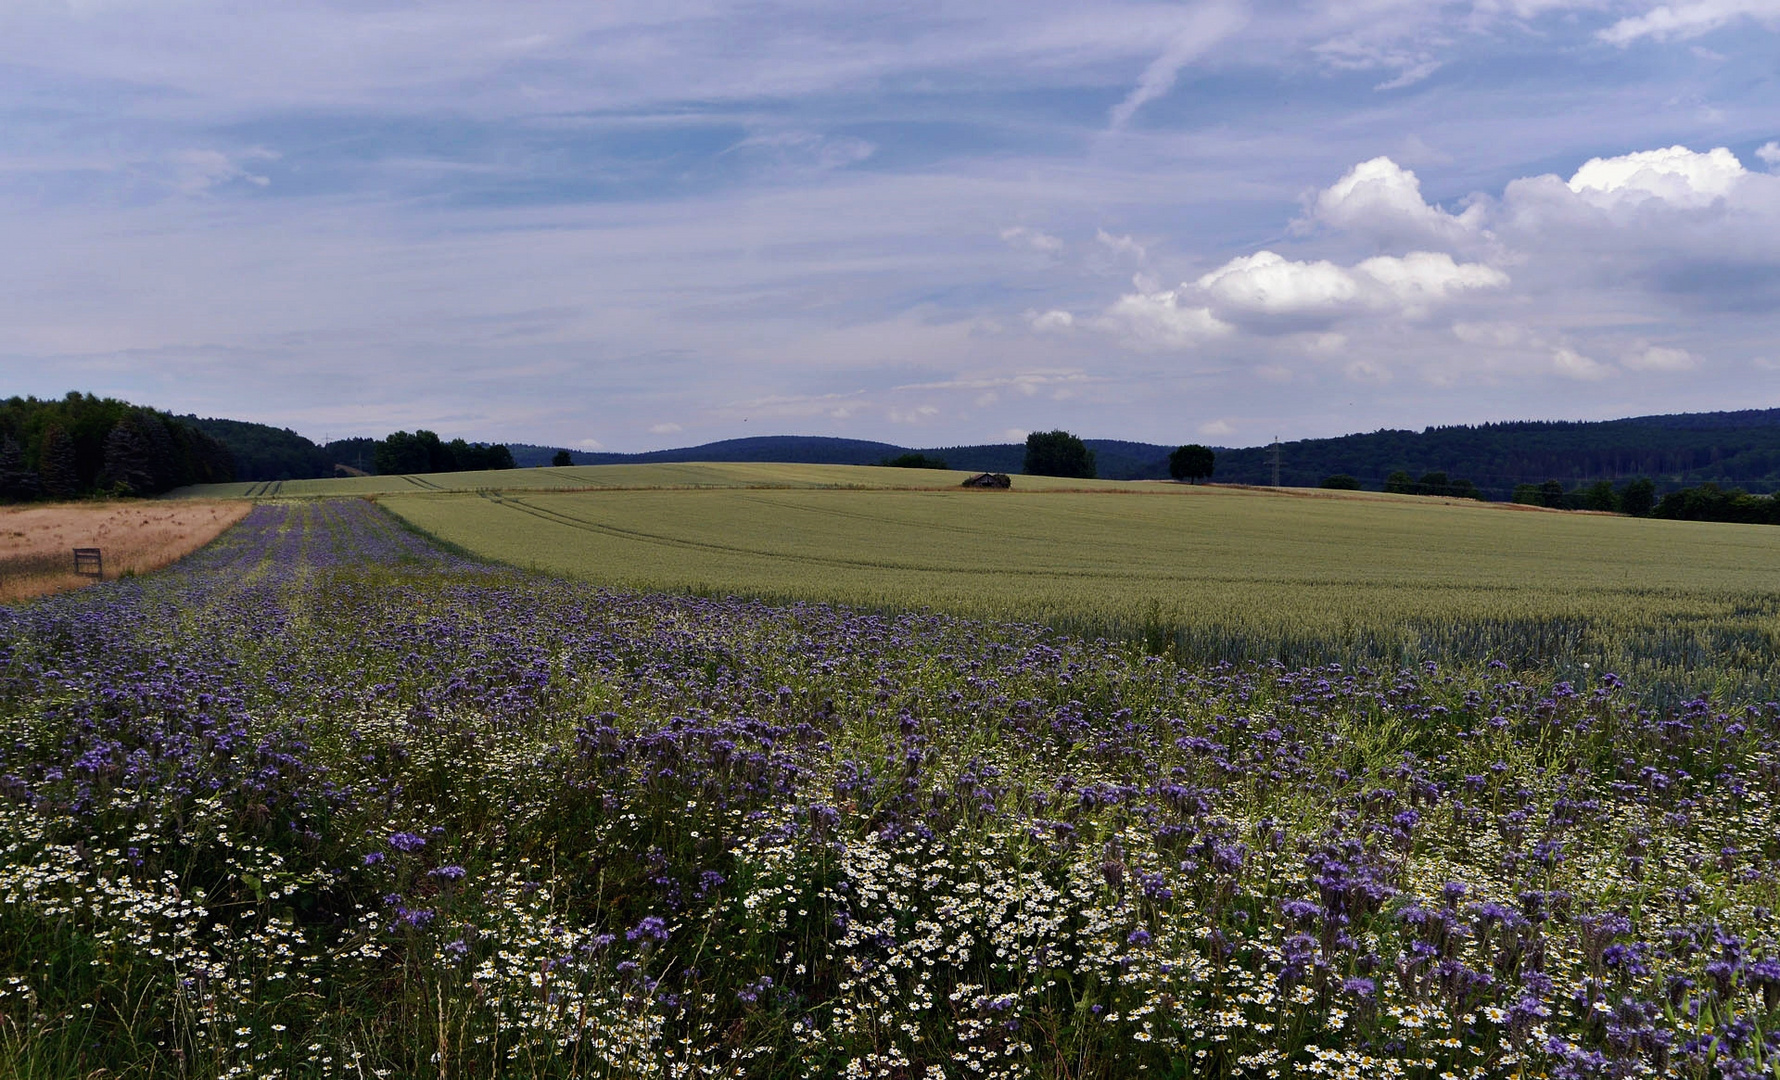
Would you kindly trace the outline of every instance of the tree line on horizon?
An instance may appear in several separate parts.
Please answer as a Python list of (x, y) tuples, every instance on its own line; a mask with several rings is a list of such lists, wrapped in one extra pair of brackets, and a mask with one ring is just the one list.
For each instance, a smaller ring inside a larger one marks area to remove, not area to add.
[[(1637, 477), (1617, 486), (1606, 479), (1568, 489), (1554, 478), (1537, 484), (1525, 483), (1515, 486), (1510, 502), (1547, 508), (1617, 513), (1635, 517), (1759, 524), (1780, 524), (1780, 494), (1759, 497), (1737, 488), (1725, 489), (1711, 482), (1666, 493), (1658, 500), (1656, 483), (1648, 477)], [(1091, 479), (1095, 477), (1095, 453), (1079, 437), (1062, 430), (1029, 434), (1026, 443), (1025, 470), (1027, 474)], [(1413, 479), (1406, 470), (1396, 470), (1387, 476), (1382, 490), (1391, 493), (1488, 501), (1488, 496), (1472, 480), (1433, 470)], [(1176, 448), (1167, 458), (1172, 479), (1195, 482), (1213, 475), (1217, 453), (1204, 445), (1190, 444)], [(1324, 477), (1319, 486), (1326, 489), (1361, 490), (1362, 484), (1352, 475), (1336, 474)]]
[(64, 500), (94, 496), (150, 496), (191, 484), (225, 482), (235, 479), (234, 455), (223, 442), (172, 415), (119, 400), (72, 392), (62, 398), (49, 400), (15, 396), (0, 402), (0, 502), (15, 503), (46, 499)]
[[(1097, 454), (1082, 439), (1064, 430), (1030, 433), (1025, 441), (1024, 470), (1026, 474), (1070, 478), (1093, 479), (1097, 477)], [(1194, 482), (1209, 478), (1214, 474), (1216, 454), (1211, 448), (1198, 444), (1187, 444), (1174, 449), (1167, 458), (1169, 475), (1175, 480)]]
[(372, 454), (373, 471), (380, 475), (390, 475), (514, 469), (516, 465), (509, 447), (503, 444), (470, 443), (460, 437), (444, 442), (434, 431), (419, 429), (412, 433), (401, 431), (392, 432), (376, 444)]
[(190, 416), (180, 419), (228, 444), (237, 457), (237, 479), (245, 481), (276, 481), (330, 477), (345, 472), (389, 475), (516, 468), (513, 453), (505, 444), (472, 443), (458, 437), (448, 441), (426, 429), (393, 432), (383, 438), (351, 437), (316, 443), (294, 431), (251, 422)]
[[(1780, 523), (1780, 498), (1745, 491), (1742, 482), (1780, 486), (1780, 410), (1648, 417), (1606, 422), (1520, 422), (1380, 432), (1284, 444), (1283, 484), (1378, 490), (1452, 498), (1500, 499), (1558, 509), (1607, 511), (1682, 520)], [(427, 429), (394, 432), (382, 439), (348, 438), (319, 445), (293, 431), (245, 421), (172, 415), (118, 400), (74, 392), (59, 400), (11, 397), (0, 406), (0, 502), (110, 494), (154, 494), (187, 484), (226, 481), (300, 479), (354, 471), (393, 474), (514, 468), (518, 464), (510, 446), (444, 439)], [(1270, 447), (1223, 450), (1190, 443), (1167, 452), (1146, 474), (1196, 482), (1218, 475), (1225, 482), (1264, 483), (1271, 479)], [(1095, 447), (1070, 432), (1034, 432), (997, 470), (1094, 479), (1100, 472)], [(1468, 452), (1484, 469), (1464, 476), (1447, 466), (1424, 469), (1418, 477), (1402, 464), (1406, 459), (1466, 459)], [(900, 467), (944, 468), (950, 453), (911, 451), (876, 462)], [(1103, 449), (1129, 456), (1142, 444), (1092, 440)], [(1375, 466), (1306, 472), (1334, 462), (1377, 462)], [(1715, 479), (1687, 485), (1700, 467), (1714, 469)], [(1489, 463), (1516, 469), (1509, 487)], [(1640, 475), (1626, 471), (1640, 464), (1662, 466)], [(568, 452), (557, 450), (552, 463), (565, 465)], [(1124, 479), (1128, 463), (1113, 468)], [(1596, 468), (1613, 475), (1589, 477)]]
[[(1604, 481), (1619, 485), (1643, 477), (1653, 480), (1659, 493), (1709, 482), (1764, 491), (1780, 490), (1780, 409), (1737, 413), (1686, 414), (1592, 422), (1512, 422), (1406, 430), (1388, 430), (1282, 443), (1281, 479), (1287, 486), (1315, 486), (1326, 476), (1350, 476), (1369, 489), (1381, 490), (1396, 472), (1416, 477), (1439, 471), (1468, 478), (1488, 498), (1511, 501), (1517, 488), (1557, 480), (1566, 491)], [(1220, 473), (1227, 482), (1265, 483), (1272, 477), (1272, 446), (1220, 450)]]
[[(1604, 479), (1620, 484), (1644, 475), (1656, 482), (1658, 494), (1706, 482), (1764, 492), (1780, 489), (1780, 409), (1731, 413), (1682, 414), (1596, 422), (1518, 422), (1411, 430), (1389, 430), (1283, 444), (1282, 483), (1309, 487), (1332, 475), (1352, 476), (1365, 488), (1380, 491), (1391, 474), (1402, 470), (1416, 478), (1436, 471), (1469, 479), (1488, 499), (1509, 500), (1518, 485), (1556, 479), (1568, 490)], [(1025, 446), (1016, 443), (908, 449), (861, 441), (780, 436), (751, 439), (752, 452), (740, 453), (726, 444), (630, 455), (576, 451), (571, 459), (583, 464), (700, 460), (796, 461), (805, 463), (872, 464), (923, 458), (968, 471), (1023, 472)], [(187, 416), (183, 420), (221, 439), (235, 453), (238, 480), (278, 480), (334, 475), (336, 464), (373, 472), (377, 438), (341, 439), (319, 446), (294, 432), (254, 423)], [(1087, 439), (1084, 446), (1096, 452), (1096, 475), (1113, 479), (1162, 479), (1170, 476), (1171, 447), (1117, 440)], [(1272, 479), (1272, 447), (1214, 448), (1218, 480), (1264, 485)], [(561, 448), (518, 443), (508, 445), (519, 467), (549, 464)], [(686, 457), (709, 450), (714, 456)]]

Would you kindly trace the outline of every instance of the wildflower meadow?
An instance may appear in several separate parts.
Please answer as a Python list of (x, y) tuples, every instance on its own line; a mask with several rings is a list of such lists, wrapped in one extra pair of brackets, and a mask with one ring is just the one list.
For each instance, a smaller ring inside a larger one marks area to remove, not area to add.
[(174, 568), (0, 611), (0, 1077), (1417, 1077), (1780, 1077), (1780, 704), (1704, 698), (1663, 706), (1606, 670), (1564, 682), (1502, 667), (1199, 666), (1034, 625), (618, 591), (482, 564), (441, 549), (362, 500), (256, 506), (238, 527)]

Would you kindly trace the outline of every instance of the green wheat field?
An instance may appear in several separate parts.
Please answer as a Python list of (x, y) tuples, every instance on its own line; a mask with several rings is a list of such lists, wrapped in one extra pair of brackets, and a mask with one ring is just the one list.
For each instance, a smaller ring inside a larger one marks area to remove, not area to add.
[(1615, 671), (1656, 693), (1771, 694), (1780, 681), (1780, 530), (1756, 526), (1646, 520), (1404, 496), (1017, 477), (1013, 491), (960, 490), (961, 473), (844, 466), (747, 464), (670, 464), (563, 468), (209, 486), (186, 494), (279, 497), (369, 496), (422, 532), (476, 556), (602, 584), (703, 594), (833, 602), (875, 610), (926, 609), (978, 617), (1039, 622), (1077, 633), (1131, 641), (1186, 659), (1401, 664), (1431, 659), (1500, 662), (1572, 677), (1588, 666)]

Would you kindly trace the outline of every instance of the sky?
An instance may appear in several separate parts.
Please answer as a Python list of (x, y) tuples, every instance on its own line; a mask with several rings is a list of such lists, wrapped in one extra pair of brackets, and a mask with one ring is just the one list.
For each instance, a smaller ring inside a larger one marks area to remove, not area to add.
[(1522, 419), (1580, 419), (1780, 405), (1780, 0), (1356, 0), (1308, 2), (649, 0), (3, 0), (0, 4), (0, 393), (57, 396), (75, 388), (183, 412), (267, 422), (319, 439), (428, 427), (446, 436), (635, 452), (766, 433), (834, 435), (925, 447), (1008, 440), (1059, 427), (1086, 437), (1235, 446), (1369, 430)]

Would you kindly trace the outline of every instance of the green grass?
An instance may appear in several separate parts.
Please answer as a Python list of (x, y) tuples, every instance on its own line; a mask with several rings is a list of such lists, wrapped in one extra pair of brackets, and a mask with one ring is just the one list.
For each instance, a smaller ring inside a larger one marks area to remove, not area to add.
[[(667, 463), (634, 465), (561, 467), (487, 471), (198, 485), (172, 493), (179, 498), (304, 498), (396, 494), (439, 490), (458, 492), (610, 489), (769, 488), (889, 488), (952, 489), (972, 473), (955, 471), (849, 466), (758, 463)], [(1178, 487), (1168, 483), (1070, 480), (1020, 476), (1015, 484), (1025, 490), (1148, 488), (1154, 490)]]
[(1652, 521), (1420, 498), (1018, 478), (1013, 492), (973, 492), (953, 488), (958, 474), (834, 466), (694, 465), (599, 467), (466, 476), (575, 481), (584, 490), (508, 489), (467, 494), (408, 490), (379, 500), (417, 528), (477, 555), (585, 580), (641, 588), (831, 601), (882, 609), (921, 607), (983, 617), (1035, 620), (1078, 632), (1137, 639), (1185, 658), (1402, 663), (1426, 658), (1484, 660), (1579, 673), (1582, 663), (1608, 667), (1660, 691), (1771, 694), (1780, 680), (1780, 530), (1756, 526)]

